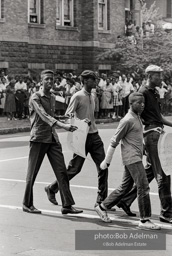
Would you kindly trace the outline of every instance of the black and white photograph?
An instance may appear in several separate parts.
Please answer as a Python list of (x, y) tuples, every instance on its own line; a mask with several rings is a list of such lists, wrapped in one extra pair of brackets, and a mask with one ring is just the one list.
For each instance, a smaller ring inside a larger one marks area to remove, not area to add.
[(159, 256), (172, 256), (172, 186), (171, 182), (172, 168), (172, 0), (0, 0), (0, 256), (131, 256), (136, 255)]

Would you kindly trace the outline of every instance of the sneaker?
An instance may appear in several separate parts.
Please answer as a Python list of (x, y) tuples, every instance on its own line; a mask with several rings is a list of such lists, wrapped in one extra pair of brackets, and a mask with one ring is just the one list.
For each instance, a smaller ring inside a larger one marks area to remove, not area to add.
[(96, 205), (98, 206), (95, 206), (95, 210), (100, 217), (103, 222), (110, 223), (113, 221), (108, 217), (107, 212), (106, 210), (102, 210), (100, 207), (100, 205)]
[(172, 224), (172, 218), (165, 217), (161, 215), (159, 218), (161, 222), (163, 222), (167, 223)]
[(156, 224), (149, 220), (147, 220), (147, 221), (143, 223), (144, 222), (139, 221), (139, 223), (138, 227), (141, 229), (150, 230), (159, 230), (162, 228), (160, 226)]

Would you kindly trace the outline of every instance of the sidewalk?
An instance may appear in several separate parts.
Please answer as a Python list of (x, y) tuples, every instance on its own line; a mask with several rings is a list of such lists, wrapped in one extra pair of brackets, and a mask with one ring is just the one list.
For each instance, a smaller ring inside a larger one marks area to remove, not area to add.
[[(0, 117), (0, 135), (9, 134), (11, 134), (21, 132), (29, 132), (30, 130), (30, 123), (29, 119), (15, 120), (8, 121), (6, 117)], [(97, 119), (96, 122), (97, 124), (110, 123), (114, 122), (114, 120), (112, 119)]]
[[(17, 133), (22, 132), (29, 132), (30, 130), (30, 123), (29, 119), (16, 120), (8, 121), (6, 117), (0, 117), (0, 135), (9, 134)], [(106, 119), (97, 119), (96, 122), (97, 124), (101, 124), (117, 122), (110, 118)], [(166, 116), (166, 119), (172, 122), (172, 116)]]
[(8, 122), (7, 117), (0, 117), (0, 135), (7, 134), (9, 134), (21, 132), (26, 132), (30, 131), (30, 123), (29, 119), (17, 120), (13, 120), (9, 121)]

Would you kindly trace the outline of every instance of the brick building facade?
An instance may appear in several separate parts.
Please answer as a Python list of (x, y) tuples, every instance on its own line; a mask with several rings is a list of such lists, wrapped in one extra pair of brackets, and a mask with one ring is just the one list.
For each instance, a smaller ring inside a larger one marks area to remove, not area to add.
[(130, 13), (134, 10), (139, 13), (139, 0), (90, 0), (88, 1), (82, 0), (0, 0), (0, 1), (0, 69), (8, 69), (8, 73), (17, 74), (37, 74), (43, 69), (64, 70), (69, 71), (75, 69), (79, 72), (84, 69), (102, 70), (106, 71), (111, 69), (113, 64), (106, 61), (101, 62), (96, 59), (98, 53), (107, 49), (114, 47), (114, 42), (118, 35), (124, 35), (125, 23), (125, 17), (126, 11)]

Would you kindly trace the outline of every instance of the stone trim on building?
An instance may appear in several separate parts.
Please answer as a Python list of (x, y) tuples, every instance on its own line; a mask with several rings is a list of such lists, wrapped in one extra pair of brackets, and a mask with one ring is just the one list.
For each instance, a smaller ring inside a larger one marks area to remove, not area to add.
[(0, 61), (0, 68), (7, 68), (5, 69), (9, 68), (9, 63), (8, 62), (4, 62)]
[(111, 65), (109, 64), (99, 64), (98, 69), (101, 70), (111, 70)]
[(45, 63), (28, 63), (28, 69), (40, 69), (38, 70), (42, 69), (45, 69)]
[(78, 68), (78, 64), (74, 64), (70, 63), (72, 64), (59, 63), (57, 64), (55, 64), (55, 69), (60, 70), (77, 70)]

